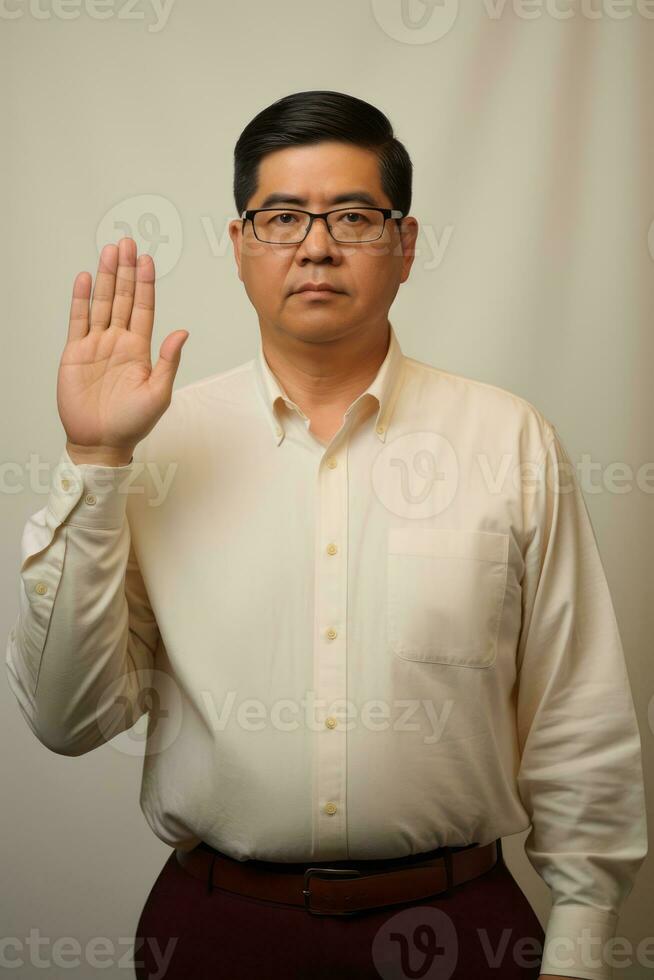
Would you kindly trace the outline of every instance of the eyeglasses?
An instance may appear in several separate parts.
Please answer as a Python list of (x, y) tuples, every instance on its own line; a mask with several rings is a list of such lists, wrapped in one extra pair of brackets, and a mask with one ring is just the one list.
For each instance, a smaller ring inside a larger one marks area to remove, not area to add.
[(343, 208), (321, 213), (293, 209), (289, 210), (267, 208), (263, 209), (244, 210), (240, 216), (243, 221), (251, 220), (255, 236), (261, 242), (275, 244), (299, 244), (307, 237), (315, 218), (323, 218), (334, 241), (345, 244), (372, 242), (381, 238), (387, 219), (396, 219), (399, 223), (403, 216), (402, 210), (381, 208)]

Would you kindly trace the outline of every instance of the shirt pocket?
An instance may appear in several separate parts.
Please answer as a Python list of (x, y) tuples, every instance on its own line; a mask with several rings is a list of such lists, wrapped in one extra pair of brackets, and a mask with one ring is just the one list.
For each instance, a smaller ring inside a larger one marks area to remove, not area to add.
[(387, 572), (387, 637), (391, 654), (406, 660), (474, 667), (488, 667), (495, 663), (507, 578), (509, 534), (495, 532), (407, 527), (390, 527), (388, 537)]

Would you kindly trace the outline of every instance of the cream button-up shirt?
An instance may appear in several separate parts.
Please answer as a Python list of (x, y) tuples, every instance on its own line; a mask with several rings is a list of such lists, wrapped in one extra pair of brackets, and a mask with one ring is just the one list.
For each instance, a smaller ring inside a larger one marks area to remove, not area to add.
[(132, 752), (129, 730), (149, 711), (140, 803), (154, 834), (171, 846), (189, 850), (202, 840), (236, 858), (277, 861), (394, 858), (446, 845), (481, 844), (531, 828), (524, 849), (553, 893), (542, 972), (609, 980), (610, 968), (582, 961), (582, 929), (605, 941), (614, 935), (618, 911), (648, 850), (640, 736), (611, 596), (581, 489), (556, 429), (532, 404), (504, 389), (451, 373), (403, 355), (391, 324), (388, 352), (372, 384), (348, 407), (339, 430), (325, 446), (309, 431), (309, 419), (289, 398), (266, 362), (261, 343), (253, 360), (175, 390), (170, 406), (124, 467), (75, 465), (63, 450), (43, 508), (28, 519), (23, 533), (19, 615), (7, 644), (8, 681), (35, 736), (54, 752), (77, 756), (107, 743)]

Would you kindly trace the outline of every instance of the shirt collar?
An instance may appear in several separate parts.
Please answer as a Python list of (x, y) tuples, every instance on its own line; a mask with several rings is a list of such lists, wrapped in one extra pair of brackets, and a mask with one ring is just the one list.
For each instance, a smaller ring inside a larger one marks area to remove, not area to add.
[[(379, 439), (383, 442), (390, 422), (395, 401), (401, 385), (404, 363), (404, 356), (390, 320), (390, 340), (386, 356), (373, 380), (366, 390), (358, 396), (345, 413), (347, 417), (363, 398), (373, 397), (378, 404), (375, 422), (375, 431)], [(261, 335), (259, 335), (257, 353), (254, 361), (255, 377), (257, 388), (262, 398), (266, 415), (275, 440), (278, 446), (284, 437), (283, 420), (277, 410), (280, 398), (293, 410), (294, 404), (271, 369), (264, 355)]]

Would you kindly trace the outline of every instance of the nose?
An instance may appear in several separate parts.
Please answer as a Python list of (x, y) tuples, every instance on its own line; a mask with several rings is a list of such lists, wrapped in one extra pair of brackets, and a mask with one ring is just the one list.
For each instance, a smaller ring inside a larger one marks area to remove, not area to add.
[(337, 244), (331, 236), (327, 223), (327, 217), (315, 217), (312, 222), (311, 226), (304, 240), (298, 247), (304, 249), (310, 252), (316, 251), (323, 252), (327, 251), (331, 252)]

